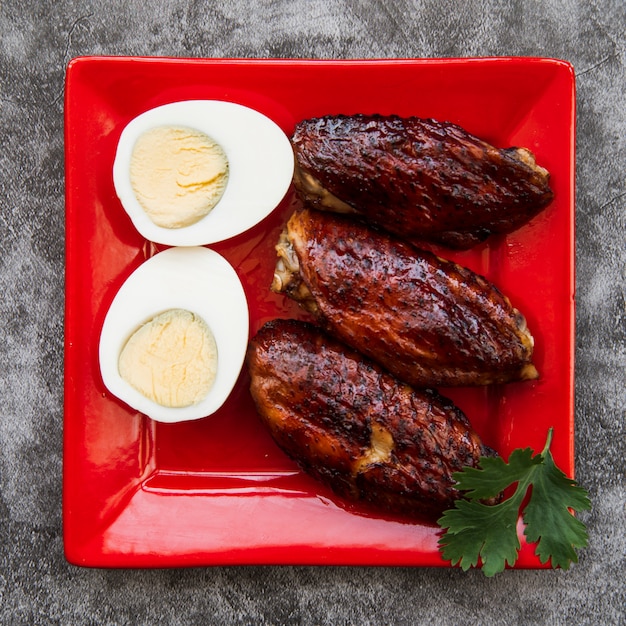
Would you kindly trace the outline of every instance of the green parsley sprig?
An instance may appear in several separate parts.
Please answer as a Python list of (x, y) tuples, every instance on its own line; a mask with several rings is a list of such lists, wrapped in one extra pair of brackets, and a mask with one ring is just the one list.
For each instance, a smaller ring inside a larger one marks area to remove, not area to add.
[[(453, 475), (465, 499), (458, 500), (453, 508), (444, 512), (438, 523), (445, 532), (439, 540), (441, 555), (465, 571), (481, 562), (484, 574), (490, 577), (516, 562), (520, 545), (517, 533), (518, 518), (523, 504), (524, 534), (529, 542), (537, 544), (535, 552), (543, 564), (550, 560), (553, 568), (568, 569), (571, 562), (578, 562), (576, 549), (587, 547), (588, 537), (585, 525), (570, 512), (588, 510), (591, 506), (587, 492), (564, 474), (555, 464), (550, 449), (553, 431), (550, 427), (543, 452), (534, 456), (531, 448), (516, 449), (512, 452), (507, 463), (501, 458), (481, 457), (478, 469), (467, 467)], [(511, 496), (495, 505), (482, 504), (481, 500), (497, 497), (502, 491), (516, 483), (517, 487)], [(526, 496), (530, 488), (532, 493), (526, 502)]]

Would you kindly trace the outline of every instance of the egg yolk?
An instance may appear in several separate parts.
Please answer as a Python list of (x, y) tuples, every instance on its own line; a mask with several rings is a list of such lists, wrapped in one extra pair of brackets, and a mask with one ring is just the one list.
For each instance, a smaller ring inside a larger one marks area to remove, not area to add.
[(177, 408), (194, 405), (204, 399), (213, 385), (217, 371), (217, 348), (213, 334), (204, 320), (192, 312), (181, 309), (173, 309), (160, 314), (139, 328), (130, 338), (120, 354), (118, 365), (120, 376), (145, 397), (163, 406)]
[(158, 226), (166, 228), (181, 228), (195, 223), (207, 215), (221, 199), (227, 184), (229, 172), (228, 160), (221, 146), (203, 132), (193, 128), (169, 126), (163, 126), (150, 129), (139, 136), (133, 148), (130, 167), (131, 186), (140, 204), (150, 219)]

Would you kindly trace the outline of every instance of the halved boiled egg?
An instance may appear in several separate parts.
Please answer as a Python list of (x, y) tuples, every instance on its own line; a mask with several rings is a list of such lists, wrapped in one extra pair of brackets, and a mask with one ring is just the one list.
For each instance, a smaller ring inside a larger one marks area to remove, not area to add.
[(218, 242), (244, 232), (265, 218), (283, 199), (291, 182), (294, 169), (294, 155), (288, 137), (276, 123), (261, 113), (248, 107), (230, 102), (213, 100), (191, 100), (164, 105), (150, 110), (133, 119), (124, 129), (118, 143), (113, 169), (113, 179), (116, 192), (123, 206), (140, 234), (150, 241), (173, 246), (196, 246)]
[(160, 252), (139, 266), (124, 283), (116, 295), (107, 313), (100, 337), (99, 352), (100, 368), (104, 384), (110, 392), (134, 409), (158, 421), (174, 422), (198, 419), (212, 414), (223, 405), (235, 385), (243, 365), (249, 334), (249, 312), (243, 287), (233, 267), (218, 252), (202, 247), (177, 247)]

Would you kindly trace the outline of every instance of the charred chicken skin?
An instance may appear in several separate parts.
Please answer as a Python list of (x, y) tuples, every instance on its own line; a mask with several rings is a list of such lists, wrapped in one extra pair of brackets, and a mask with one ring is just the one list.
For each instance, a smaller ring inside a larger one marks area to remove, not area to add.
[(483, 385), (538, 378), (538, 373), (532, 362), (533, 340), (523, 316), (495, 286), (476, 273), (346, 218), (308, 209), (295, 212), (290, 218), (277, 246), (278, 259), (272, 289), (287, 294), (312, 313), (328, 332), (376, 362), (400, 379), (415, 387)]
[(364, 501), (385, 510), (423, 518), (436, 516), (449, 507), (460, 497), (451, 474), (466, 466), (477, 466), (480, 456), (496, 454), (483, 444), (463, 413), (448, 400), (432, 390), (415, 390), (399, 381), (371, 362), (306, 322), (291, 320), (275, 320), (266, 324), (251, 341), (246, 361), (251, 375), (251, 393), (260, 416), (278, 445), (306, 471), (345, 498)]
[(304, 120), (296, 126), (292, 139), (297, 164), (294, 183), (301, 199), (315, 208), (356, 214), (371, 224), (407, 239), (433, 242), (460, 249), (468, 248), (494, 234), (510, 233), (526, 223), (548, 205), (553, 198), (547, 170), (537, 165), (533, 153), (525, 148), (498, 149), (451, 123), (413, 117), (370, 115), (336, 115)]

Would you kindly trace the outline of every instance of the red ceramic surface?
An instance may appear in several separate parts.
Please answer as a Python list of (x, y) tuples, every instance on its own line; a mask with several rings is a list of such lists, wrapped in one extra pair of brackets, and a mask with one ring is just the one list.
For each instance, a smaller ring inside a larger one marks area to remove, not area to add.
[[(374, 514), (358, 506), (340, 501), (328, 490), (298, 470), (274, 444), (257, 419), (249, 394), (247, 372), (243, 371), (233, 394), (216, 415), (190, 423), (158, 424), (124, 406), (104, 389), (97, 360), (99, 335), (108, 306), (126, 277), (156, 249), (137, 234), (116, 197), (112, 180), (114, 152), (122, 129), (132, 118), (152, 107), (185, 99), (223, 99), (255, 108), (277, 122), (288, 135), (299, 119), (330, 113), (394, 113), (450, 120), (499, 147), (526, 146), (535, 152), (539, 164), (550, 170), (555, 199), (549, 208), (521, 230), (463, 253), (438, 252), (480, 272), (497, 284), (526, 316), (536, 342), (535, 362), (541, 375), (540, 380), (485, 389), (443, 390), (463, 409), (485, 441), (506, 458), (514, 447), (542, 448), (549, 427), (554, 427), (553, 454), (557, 465), (573, 476), (574, 196), (574, 74), (569, 63), (546, 59), (486, 59), (341, 61), (149, 59), (143, 58), (80, 58), (68, 65), (66, 88), (66, 307), (63, 537), (68, 561), (89, 566), (150, 567), (225, 564), (326, 564), (447, 566), (437, 551), (438, 528)], [(277, 234), (296, 202), (291, 191), (273, 214), (250, 231), (213, 247), (230, 261), (242, 280), (250, 305), (252, 335), (269, 318), (301, 315), (296, 306), (269, 292)], [(541, 567), (532, 550), (524, 541), (517, 567)]]

